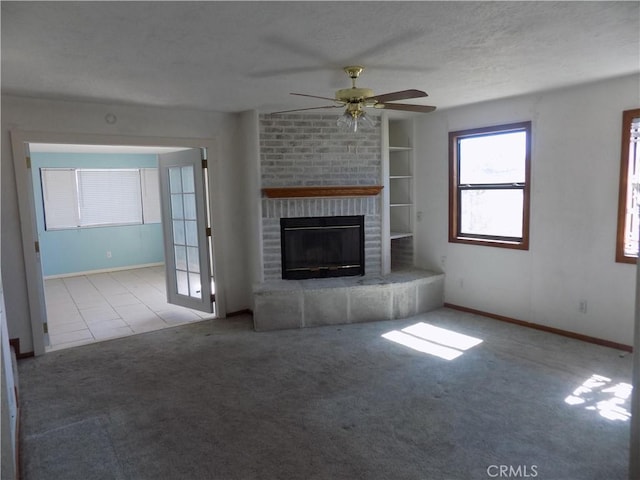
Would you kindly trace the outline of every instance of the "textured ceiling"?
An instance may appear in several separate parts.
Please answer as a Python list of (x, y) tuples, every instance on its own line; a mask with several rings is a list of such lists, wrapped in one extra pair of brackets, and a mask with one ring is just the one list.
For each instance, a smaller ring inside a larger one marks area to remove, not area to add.
[(334, 90), (351, 86), (341, 67), (356, 63), (366, 66), (358, 86), (372, 88), (377, 94), (410, 88), (426, 89), (430, 97), (418, 102), (445, 108), (595, 81), (640, 72), (640, 2), (64, 2), (1, 2), (2, 93), (43, 97), (188, 108), (229, 112), (257, 109), (262, 112), (324, 105), (322, 100), (289, 96), (291, 91), (332, 97)]

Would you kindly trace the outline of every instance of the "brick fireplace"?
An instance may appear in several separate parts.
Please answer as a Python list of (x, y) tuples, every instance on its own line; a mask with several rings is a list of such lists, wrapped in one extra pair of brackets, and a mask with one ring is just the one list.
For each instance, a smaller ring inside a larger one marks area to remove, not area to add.
[[(262, 195), (261, 202), (261, 232), (264, 281), (254, 286), (254, 328), (259, 331), (406, 318), (442, 306), (444, 275), (415, 269), (393, 272), (389, 275), (382, 275), (382, 196), (379, 191), (382, 180), (382, 136), (379, 119), (375, 128), (346, 134), (336, 128), (336, 115), (288, 115), (270, 116), (260, 115), (260, 164)], [(307, 217), (340, 217), (361, 215), (364, 219), (364, 276), (343, 276), (335, 278), (290, 279), (284, 280), (282, 274), (281, 219)]]
[[(260, 150), (261, 182), (263, 188), (292, 187), (371, 186), (380, 185), (382, 180), (381, 137), (380, 123), (377, 119), (375, 128), (354, 133), (340, 131), (336, 125), (337, 114), (325, 115), (298, 115), (260, 116)], [(296, 217), (364, 216), (365, 275), (381, 275), (381, 198), (380, 194), (364, 195), (324, 196), (320, 193), (307, 197), (285, 198), (273, 198), (263, 197), (261, 226), (264, 281), (282, 279), (280, 219)]]

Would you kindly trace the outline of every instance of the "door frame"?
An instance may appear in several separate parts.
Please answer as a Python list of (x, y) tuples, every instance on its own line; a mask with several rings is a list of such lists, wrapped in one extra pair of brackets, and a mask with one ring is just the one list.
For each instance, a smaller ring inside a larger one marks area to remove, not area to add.
[[(17, 189), (20, 223), (30, 319), (34, 355), (40, 355), (45, 353), (43, 325), (46, 321), (46, 310), (43, 277), (38, 253), (35, 247), (38, 237), (35, 209), (35, 200), (30, 170), (27, 165), (27, 143), (45, 143), (79, 145), (101, 145), (206, 148), (208, 153), (209, 210), (211, 217), (212, 231), (218, 225), (223, 225), (222, 209), (217, 208), (221, 203), (218, 181), (219, 164), (216, 139), (212, 138), (161, 137), (46, 132), (14, 129), (10, 131), (13, 158)], [(216, 316), (222, 318), (226, 316), (224, 281), (224, 273), (221, 260), (220, 246), (215, 244), (219, 241), (214, 238), (209, 254), (214, 267), (214, 280), (216, 287)]]

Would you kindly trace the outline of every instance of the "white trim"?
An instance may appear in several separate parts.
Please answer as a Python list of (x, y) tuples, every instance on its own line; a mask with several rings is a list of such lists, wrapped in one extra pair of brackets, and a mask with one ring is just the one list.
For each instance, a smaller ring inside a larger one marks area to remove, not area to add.
[[(25, 159), (27, 156), (29, 143), (44, 143), (78, 145), (109, 145), (207, 148), (209, 155), (208, 173), (210, 184), (210, 209), (212, 216), (212, 231), (218, 225), (224, 225), (224, 212), (214, 206), (222, 205), (219, 185), (219, 153), (218, 142), (212, 138), (191, 138), (136, 136), (28, 131), (16, 129), (10, 131), (18, 200), (29, 309), (29, 313), (33, 344), (33, 351), (36, 356), (45, 353), (43, 324), (47, 322), (43, 279), (39, 253), (35, 251), (34, 245), (38, 238), (37, 234), (33, 187)], [(211, 255), (215, 270), (214, 280), (216, 287), (216, 311), (218, 317), (226, 317), (226, 306), (224, 290), (224, 273), (221, 260), (224, 246), (220, 247), (221, 238), (216, 240), (213, 244)]]
[(133, 146), (90, 145), (38, 143), (33, 143), (30, 149), (31, 153), (36, 152), (41, 152), (50, 153), (54, 152), (63, 153), (98, 153), (121, 154), (156, 154), (173, 152), (183, 150), (185, 147), (155, 147)]
[(39, 252), (35, 251), (35, 242), (38, 241), (35, 210), (35, 200), (32, 181), (26, 159), (29, 154), (27, 142), (23, 133), (18, 131), (10, 131), (18, 200), (21, 235), (27, 285), (27, 297), (29, 308), (29, 317), (32, 334), (33, 351), (35, 356), (45, 353), (44, 330), (44, 325), (47, 321), (43, 279)]
[(391, 256), (390, 252), (391, 246), (390, 217), (390, 213), (389, 208), (390, 204), (389, 183), (389, 152), (390, 148), (389, 143), (389, 117), (387, 112), (382, 112), (380, 125), (381, 131), (381, 172), (383, 188), (381, 198), (382, 202), (380, 216), (381, 214), (381, 271), (382, 275), (386, 275), (390, 273), (391, 269)]
[(417, 220), (418, 209), (417, 194), (417, 178), (416, 171), (417, 167), (416, 150), (416, 142), (419, 137), (420, 133), (418, 130), (417, 123), (411, 119), (411, 146), (410, 157), (411, 181), (410, 192), (412, 205), (410, 222), (412, 243), (412, 266), (416, 266), (418, 257), (417, 240), (417, 234), (416, 236), (417, 226), (416, 224)]
[(633, 345), (632, 384), (633, 385), (630, 410), (631, 414), (630, 436), (629, 479), (631, 480), (640, 476), (640, 455), (637, 454), (640, 450), (640, 421), (637, 420), (640, 415), (640, 355), (637, 354), (640, 352), (640, 264), (636, 267), (636, 293), (634, 323)]
[(108, 268), (85, 271), (74, 272), (63, 274), (58, 274), (46, 276), (42, 277), (46, 280), (63, 278), (104, 273), (109, 273), (119, 271), (138, 269), (152, 267), (160, 266), (164, 266), (164, 262), (158, 262), (154, 263), (142, 264), (119, 267)]

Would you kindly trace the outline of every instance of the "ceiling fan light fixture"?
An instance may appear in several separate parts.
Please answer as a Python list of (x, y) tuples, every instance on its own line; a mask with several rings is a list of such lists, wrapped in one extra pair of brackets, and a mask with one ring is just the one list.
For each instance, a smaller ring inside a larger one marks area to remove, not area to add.
[(353, 114), (346, 109), (343, 114), (339, 116), (336, 123), (339, 128), (346, 131), (355, 132), (357, 131), (358, 124), (357, 117), (353, 116)]
[(367, 113), (363, 111), (359, 118), (359, 123), (363, 126), (367, 128), (374, 128), (376, 125), (375, 119), (371, 116), (366, 114)]
[(368, 116), (359, 103), (349, 103), (343, 114), (338, 117), (337, 121), (337, 125), (340, 129), (356, 133), (359, 127), (371, 128), (375, 127), (375, 120)]

